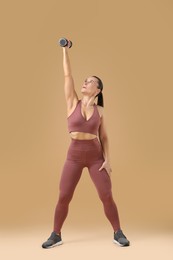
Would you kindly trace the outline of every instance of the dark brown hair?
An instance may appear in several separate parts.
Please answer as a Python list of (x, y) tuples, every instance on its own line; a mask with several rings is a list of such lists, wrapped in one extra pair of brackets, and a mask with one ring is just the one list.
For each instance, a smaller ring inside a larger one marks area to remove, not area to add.
[(97, 105), (102, 106), (103, 108), (104, 104), (102, 91), (103, 89), (103, 84), (100, 78), (96, 76), (91, 76), (97, 79), (98, 81), (98, 89), (100, 89), (100, 93), (95, 97), (98, 97)]

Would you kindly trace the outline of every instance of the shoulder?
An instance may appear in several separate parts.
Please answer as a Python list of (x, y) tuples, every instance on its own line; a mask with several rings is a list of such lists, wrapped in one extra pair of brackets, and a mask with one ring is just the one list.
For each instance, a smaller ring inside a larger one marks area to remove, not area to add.
[(99, 113), (100, 117), (102, 117), (104, 113), (104, 108), (102, 106), (96, 105)]
[(80, 100), (76, 100), (70, 108), (67, 107), (67, 117), (68, 117), (76, 110), (80, 103)]

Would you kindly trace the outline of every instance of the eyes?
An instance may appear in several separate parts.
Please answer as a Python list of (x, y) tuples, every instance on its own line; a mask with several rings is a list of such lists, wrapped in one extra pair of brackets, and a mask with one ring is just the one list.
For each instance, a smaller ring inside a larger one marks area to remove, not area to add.
[(96, 81), (92, 80), (85, 80), (84, 82), (86, 85), (90, 83), (94, 84), (92, 83), (98, 83)]

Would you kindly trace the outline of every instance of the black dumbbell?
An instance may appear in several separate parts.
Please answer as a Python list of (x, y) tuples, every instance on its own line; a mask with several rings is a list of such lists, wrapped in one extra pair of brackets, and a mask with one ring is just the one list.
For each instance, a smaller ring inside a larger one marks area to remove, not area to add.
[(73, 47), (72, 46), (72, 42), (71, 41), (66, 39), (67, 38), (60, 38), (59, 41), (59, 45), (62, 47), (66, 47), (67, 46), (69, 48)]

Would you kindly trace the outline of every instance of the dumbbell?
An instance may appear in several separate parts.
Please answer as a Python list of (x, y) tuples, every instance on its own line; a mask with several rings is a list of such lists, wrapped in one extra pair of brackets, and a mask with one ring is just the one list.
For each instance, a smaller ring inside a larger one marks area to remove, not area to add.
[(59, 45), (62, 47), (66, 47), (67, 46), (69, 48), (73, 47), (72, 46), (72, 42), (71, 41), (66, 39), (67, 38), (60, 38), (59, 41)]

